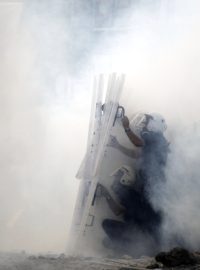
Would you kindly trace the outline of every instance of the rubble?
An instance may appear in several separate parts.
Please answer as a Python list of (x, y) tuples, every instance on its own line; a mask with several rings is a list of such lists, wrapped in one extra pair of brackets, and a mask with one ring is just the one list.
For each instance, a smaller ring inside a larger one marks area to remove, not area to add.
[(177, 247), (175, 248), (168, 252), (162, 252), (158, 253), (155, 257), (156, 261), (161, 263), (166, 267), (174, 267), (183, 265), (187, 266), (189, 265), (194, 266), (192, 265), (200, 264), (200, 256), (196, 253), (189, 252), (189, 251), (183, 248)]

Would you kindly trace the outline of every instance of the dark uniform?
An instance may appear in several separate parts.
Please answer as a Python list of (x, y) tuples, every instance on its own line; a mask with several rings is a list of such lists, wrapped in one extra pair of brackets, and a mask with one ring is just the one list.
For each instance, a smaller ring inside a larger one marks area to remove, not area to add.
[(114, 220), (107, 219), (103, 221), (103, 227), (105, 232), (112, 241), (126, 249), (128, 249), (129, 245), (133, 243), (132, 234), (133, 230), (137, 229), (152, 236), (157, 243), (159, 240), (159, 230), (162, 220), (162, 213), (154, 209), (150, 200), (151, 194), (155, 184), (161, 183), (165, 181), (164, 168), (166, 164), (168, 151), (169, 151), (168, 143), (162, 133), (158, 133), (146, 131), (141, 134), (144, 144), (142, 151), (142, 158), (140, 168), (136, 174), (136, 180), (134, 186), (132, 187), (125, 186), (119, 183), (114, 189), (115, 193), (117, 194), (121, 204), (126, 208), (123, 216), (124, 222), (121, 222)]

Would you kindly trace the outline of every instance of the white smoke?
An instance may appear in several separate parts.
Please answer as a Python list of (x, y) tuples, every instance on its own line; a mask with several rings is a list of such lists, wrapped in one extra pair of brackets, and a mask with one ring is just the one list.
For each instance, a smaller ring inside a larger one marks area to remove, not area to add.
[[(103, 33), (98, 27), (93, 32), (90, 28), (92, 20), (91, 3), (84, 1), (78, 7), (70, 1), (34, 1), (24, 4), (16, 2), (4, 3), (0, 1), (0, 31), (1, 41), (0, 45), (1, 57), (0, 69), (1, 103), (1, 194), (2, 209), (0, 233), (2, 250), (23, 249), (34, 251), (63, 251), (66, 243), (67, 233), (70, 223), (78, 184), (74, 178), (85, 149), (91, 97), (90, 86), (92, 70), (107, 72), (119, 71), (127, 74), (126, 86), (121, 101), (129, 116), (138, 111), (158, 112), (164, 115), (168, 124), (168, 137), (171, 142), (171, 152), (167, 169), (168, 182), (163, 189), (163, 199), (157, 202), (166, 213), (165, 236), (169, 238), (169, 247), (174, 234), (179, 231), (184, 240), (189, 247), (197, 248), (199, 243), (198, 228), (200, 220), (198, 216), (199, 158), (198, 136), (199, 106), (199, 68), (200, 61), (199, 44), (199, 12), (200, 6), (198, 0), (152, 1), (135, 1), (129, 10), (120, 8), (118, 14), (111, 27), (105, 24)], [(104, 10), (109, 9), (105, 1)], [(196, 122), (196, 130), (191, 127)], [(74, 17), (69, 15), (75, 11)]]
[[(29, 3), (25, 4), (18, 2), (0, 2), (0, 14), (1, 26), (0, 30), (1, 42), (1, 61), (0, 65), (1, 77), (0, 81), (1, 93), (1, 136), (1, 153), (0, 157), (1, 163), (1, 211), (0, 233), (1, 241), (0, 250), (16, 250), (64, 252), (78, 186), (78, 182), (75, 177), (85, 149), (89, 114), (90, 94), (86, 87), (85, 80), (80, 77), (69, 73), (70, 64), (66, 61), (67, 41), (69, 30), (65, 29), (66, 25), (62, 20), (65, 14), (60, 17), (62, 4), (53, 3), (51, 9), (47, 3)], [(55, 7), (59, 9), (55, 17), (51, 16)]]
[(199, 95), (200, 41), (200, 35), (199, 31), (200, 23), (199, 15), (200, 7), (199, 1), (165, 1), (140, 1), (127, 12), (115, 22), (116, 29), (126, 21), (125, 31), (110, 35), (105, 41), (105, 46), (99, 45), (98, 52), (101, 56), (99, 63), (100, 69), (115, 70), (126, 73), (126, 85), (120, 102), (125, 107), (128, 117), (139, 111), (151, 113), (156, 112), (160, 113), (165, 117), (168, 124), (168, 129), (166, 135), (171, 144), (168, 164), (166, 169), (167, 183), (160, 187), (159, 192), (152, 199), (154, 205), (165, 213), (165, 218), (163, 226), (163, 248), (168, 248), (178, 244), (191, 249), (199, 249), (200, 239), (198, 232), (200, 223), (199, 210), (200, 201), (199, 196), (200, 175), (199, 168), (200, 159), (199, 138), (199, 117), (200, 113), (199, 106)]
[[(199, 211), (198, 209), (200, 204), (199, 193), (200, 178), (199, 167), (200, 158), (199, 139), (199, 77), (200, 57), (199, 50), (200, 36), (199, 31), (200, 21), (198, 17), (200, 6), (198, 1), (175, 1), (171, 2), (167, 1), (160, 1), (159, 7), (155, 13), (148, 9), (144, 5), (142, 10), (138, 11), (138, 17), (135, 21), (138, 31), (132, 31), (122, 39), (121, 53), (120, 57), (123, 68), (127, 69), (128, 78), (127, 83), (127, 87), (122, 98), (122, 102), (125, 106), (129, 115), (139, 110), (150, 112), (158, 112), (164, 115), (168, 124), (168, 132), (166, 135), (171, 143), (170, 148), (169, 161), (166, 169), (167, 181), (165, 185), (160, 187), (159, 194), (152, 200), (157, 208), (161, 209), (165, 214), (165, 222), (163, 228), (163, 243), (166, 249), (175, 245), (181, 245), (193, 249), (199, 249), (200, 239), (198, 232), (200, 223)], [(118, 56), (119, 49), (116, 54)], [(115, 60), (117, 64), (117, 56)]]

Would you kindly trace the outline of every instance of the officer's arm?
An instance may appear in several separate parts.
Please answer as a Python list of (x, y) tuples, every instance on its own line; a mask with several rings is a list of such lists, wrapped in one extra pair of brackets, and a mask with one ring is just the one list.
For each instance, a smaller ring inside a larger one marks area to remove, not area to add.
[(110, 138), (109, 143), (108, 141), (108, 146), (112, 147), (116, 149), (117, 149), (124, 154), (132, 158), (138, 158), (140, 156), (138, 152), (139, 151), (132, 150), (134, 149), (129, 149), (121, 145), (118, 141), (116, 137), (111, 135)]
[(127, 148), (119, 144), (118, 146), (118, 150), (127, 156), (131, 157), (132, 158), (136, 158), (140, 157), (140, 153), (137, 151), (130, 149)]
[(127, 135), (130, 140), (135, 146), (140, 147), (144, 146), (144, 142), (136, 135), (132, 132), (130, 128), (129, 129), (125, 129), (125, 131)]

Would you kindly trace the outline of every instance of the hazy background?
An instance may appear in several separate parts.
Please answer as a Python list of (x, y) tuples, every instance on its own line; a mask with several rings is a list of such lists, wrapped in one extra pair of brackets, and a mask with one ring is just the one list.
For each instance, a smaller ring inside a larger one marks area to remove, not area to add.
[[(67, 34), (65, 30), (66, 25), (60, 21), (59, 14), (51, 20), (51, 9), (46, 10), (47, 2), (44, 10), (43, 4), (35, 3), (35, 7), (29, 3), (23, 4), (19, 2), (0, 2), (0, 12), (1, 60), (0, 65), (1, 77), (0, 81), (1, 119), (1, 153), (0, 157), (1, 161), (1, 189), (0, 193), (1, 203), (0, 226), (1, 250), (13, 250), (44, 251), (61, 252), (65, 251), (67, 235), (70, 225), (78, 184), (75, 175), (84, 154), (87, 135), (88, 115), (90, 103), (90, 94), (84, 95), (83, 91), (79, 94), (75, 90), (80, 88), (80, 82), (76, 80), (76, 88), (72, 76), (68, 79), (67, 68), (68, 63), (65, 56), (66, 48), (65, 38)], [(52, 4), (52, 12), (56, 5)]]
[(0, 250), (15, 250), (64, 252), (79, 181), (74, 178), (85, 150), (92, 92), (91, 85), (93, 73), (116, 71), (126, 73), (126, 84), (121, 100), (129, 116), (138, 111), (157, 111), (164, 115), (169, 127), (167, 135), (171, 142), (171, 152), (167, 171), (168, 181), (165, 187), (159, 187), (159, 192), (152, 199), (154, 204), (166, 212), (166, 221), (164, 225), (164, 243), (168, 246), (173, 245), (173, 235), (179, 232), (187, 246), (198, 248), (200, 241), (198, 232), (200, 221), (199, 209), (200, 201), (198, 191), (200, 187), (199, 172), (200, 150), (198, 146), (199, 140), (199, 75), (200, 55), (199, 51), (200, 39), (199, 29), (200, 23), (199, 15), (200, 5), (198, 1), (177, 0), (171, 1), (167, 0), (93, 1), (57, 1), (27, 1), (23, 3), (15, 1), (0, 1), (0, 118), (1, 122), (0, 143), (1, 149), (0, 160), (1, 202), (0, 225)]

